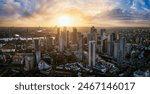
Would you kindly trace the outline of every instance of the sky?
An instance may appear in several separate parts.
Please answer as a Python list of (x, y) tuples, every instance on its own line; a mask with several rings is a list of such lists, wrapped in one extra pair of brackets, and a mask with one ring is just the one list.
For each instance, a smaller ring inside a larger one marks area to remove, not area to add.
[(0, 0), (0, 26), (49, 26), (62, 25), (64, 24), (59, 24), (63, 21), (64, 21), (68, 24), (66, 25), (75, 26), (103, 26), (101, 27), (108, 26), (150, 26), (150, 0)]

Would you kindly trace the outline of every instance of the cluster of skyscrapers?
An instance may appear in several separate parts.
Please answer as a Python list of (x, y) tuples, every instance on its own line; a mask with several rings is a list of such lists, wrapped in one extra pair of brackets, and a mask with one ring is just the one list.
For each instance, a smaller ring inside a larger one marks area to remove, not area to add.
[[(115, 29), (98, 29), (93, 26), (87, 31), (81, 31), (74, 27), (70, 29), (66, 27), (55, 27), (50, 31), (46, 31), (46, 29), (40, 29), (41, 32), (36, 32), (42, 35), (39, 37), (26, 37), (22, 36), (18, 37), (5, 39), (1, 37), (1, 49), (0, 47), (1, 53), (1, 63), (4, 63), (9, 60), (6, 56), (10, 53), (9, 63), (15, 64), (19, 64), (24, 65), (23, 68), (26, 71), (36, 70), (40, 68), (39, 70), (46, 69), (50, 70), (48, 74), (58, 72), (57, 68), (63, 70), (72, 70), (78, 73), (82, 73), (82, 72), (87, 74), (87, 72), (95, 74), (100, 71), (102, 73), (108, 72), (110, 74), (112, 73), (118, 76), (121, 72), (118, 68), (124, 64), (126, 65), (130, 65), (134, 67), (136, 66), (136, 63), (145, 64), (149, 64), (149, 58), (150, 44), (149, 46), (150, 40), (150, 32), (149, 34), (150, 29), (140, 29), (136, 28), (132, 29), (123, 29), (121, 28), (117, 30)], [(136, 67), (133, 72), (138, 70)], [(133, 36), (134, 37), (130, 37), (130, 35)], [(138, 67), (139, 69), (142, 67)]]

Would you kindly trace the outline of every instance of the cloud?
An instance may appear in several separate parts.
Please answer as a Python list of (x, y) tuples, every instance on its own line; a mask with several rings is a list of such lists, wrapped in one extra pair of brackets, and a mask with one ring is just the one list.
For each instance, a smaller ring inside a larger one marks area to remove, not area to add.
[(0, 8), (0, 18), (5, 19), (3, 18), (9, 19), (10, 17), (10, 19), (14, 18), (25, 17), (31, 16), (32, 14), (37, 13), (41, 11), (48, 6), (48, 4), (50, 5), (52, 1), (48, 0), (1, 0), (0, 5), (1, 5)]
[(144, 12), (146, 13), (136, 11), (128, 10), (117, 9), (113, 9), (111, 10), (97, 15), (97, 18), (98, 16), (100, 20), (100, 18), (104, 19), (119, 20), (150, 20), (150, 12)]
[(114, 23), (119, 25), (119, 23), (123, 24), (132, 23), (136, 25), (142, 24), (143, 25), (147, 25), (147, 24), (150, 20), (150, 0), (85, 0), (35, 0), (0, 0), (0, 21), (1, 21), (0, 25), (13, 25), (13, 24), (25, 26), (26, 25), (41, 25), (46, 24), (53, 25), (54, 20), (57, 16), (65, 14), (74, 15), (74, 16), (79, 18), (77, 21), (80, 19), (79, 24), (82, 20), (82, 23), (84, 23), (84, 25), (99, 25), (106, 24), (104, 25), (112, 24)]
[(141, 12), (146, 10), (144, 9), (149, 10), (150, 8), (150, 0), (134, 0), (132, 5), (131, 8), (137, 11), (140, 11)]

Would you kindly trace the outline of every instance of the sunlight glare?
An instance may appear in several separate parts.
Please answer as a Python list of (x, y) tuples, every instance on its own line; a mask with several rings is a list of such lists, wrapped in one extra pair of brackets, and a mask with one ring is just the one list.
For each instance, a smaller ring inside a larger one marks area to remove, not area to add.
[(72, 18), (70, 16), (66, 15), (62, 16), (60, 16), (58, 20), (58, 25), (61, 26), (71, 26), (72, 24)]

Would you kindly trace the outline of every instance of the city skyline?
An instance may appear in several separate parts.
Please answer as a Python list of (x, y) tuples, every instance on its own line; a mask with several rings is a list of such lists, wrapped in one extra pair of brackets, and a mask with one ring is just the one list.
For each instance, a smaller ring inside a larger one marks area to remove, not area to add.
[(123, 26), (138, 27), (136, 26), (145, 27), (149, 27), (150, 21), (150, 0), (98, 0), (88, 0), (84, 1), (74, 0), (62, 0), (64, 1), (56, 0), (6, 0), (0, 0), (0, 26), (19, 26), (23, 27), (44, 26), (56, 26), (54, 25), (61, 26), (97, 26), (108, 27)]
[[(97, 28), (93, 26), (89, 28), (87, 27), (74, 27), (70, 28), (66, 27), (60, 28), (62, 27), (4, 27), (0, 27), (0, 76), (5, 77), (5, 76), (10, 77), (41, 77), (92, 77), (150, 77), (150, 45), (150, 28), (142, 27), (135, 27), (101, 28)], [(67, 23), (61, 23), (64, 24), (69, 24)]]

